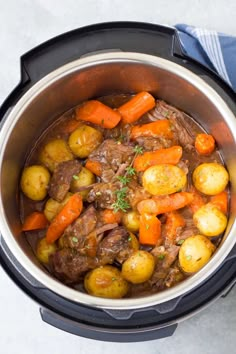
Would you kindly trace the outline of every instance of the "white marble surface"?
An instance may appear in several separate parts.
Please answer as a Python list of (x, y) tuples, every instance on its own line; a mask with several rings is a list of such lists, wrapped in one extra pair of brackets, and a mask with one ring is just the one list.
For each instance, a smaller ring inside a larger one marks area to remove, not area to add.
[[(225, 1), (221, 0), (197, 0), (193, 1), (185, 0), (174, 1), (162, 0), (125, 0), (83, 0), (0, 0), (0, 104), (18, 82), (19, 78), (19, 58), (23, 53), (44, 41), (63, 32), (85, 25), (99, 22), (121, 20), (133, 20), (167, 24), (186, 23), (201, 26), (236, 35), (235, 17), (236, 13), (236, 2), (232, 0)], [(146, 353), (153, 354), (197, 354), (201, 352), (207, 354), (236, 353), (236, 339), (235, 334), (236, 324), (236, 289), (233, 290), (227, 298), (221, 299), (196, 316), (180, 324), (173, 337), (152, 342), (126, 344), (98, 342), (70, 335), (49, 326), (41, 321), (37, 304), (33, 303), (29, 298), (18, 289), (0, 268), (0, 354), (38, 354), (47, 353), (54, 354), (101, 353), (105, 354), (125, 352), (132, 354)]]

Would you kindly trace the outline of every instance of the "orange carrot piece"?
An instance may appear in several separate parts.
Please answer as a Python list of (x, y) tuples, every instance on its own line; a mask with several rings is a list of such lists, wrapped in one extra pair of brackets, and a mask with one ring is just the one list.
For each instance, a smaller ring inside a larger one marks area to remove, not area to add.
[(203, 197), (196, 189), (192, 187), (190, 191), (193, 195), (193, 199), (191, 203), (188, 206), (193, 214), (201, 207), (206, 203)]
[(197, 151), (200, 155), (208, 155), (212, 153), (214, 151), (215, 147), (215, 140), (212, 135), (201, 133), (203, 134), (198, 134), (195, 140), (195, 147)]
[(121, 118), (121, 116), (119, 112), (105, 105), (99, 101), (95, 100), (91, 100), (86, 102), (82, 105), (76, 108), (76, 119), (79, 120), (90, 122), (98, 125), (104, 128), (111, 129), (115, 127), (119, 122)]
[(85, 164), (85, 167), (89, 170), (94, 174), (97, 176), (101, 176), (102, 172), (102, 167), (100, 162), (91, 160), (87, 160)]
[(140, 217), (139, 239), (140, 244), (144, 244), (154, 246), (156, 245), (161, 236), (161, 223), (159, 219), (154, 215), (146, 214), (142, 214)]
[(176, 165), (180, 160), (182, 156), (182, 147), (180, 146), (171, 146), (173, 147), (162, 149), (157, 150), (150, 152), (146, 152), (141, 155), (139, 155), (135, 158), (134, 163), (134, 168), (139, 172), (144, 171), (148, 168), (155, 165), (162, 164), (162, 163)]
[(228, 195), (226, 191), (224, 191), (220, 193), (211, 197), (210, 200), (210, 202), (216, 206), (225, 214), (227, 214), (228, 204)]
[(136, 121), (143, 115), (153, 108), (155, 107), (155, 100), (153, 96), (147, 92), (144, 92), (144, 91), (137, 94), (127, 102), (118, 108), (119, 113), (120, 113), (122, 118), (122, 122), (128, 124), (132, 123)]
[(181, 215), (181, 214), (176, 211), (171, 211), (173, 212), (166, 213), (166, 217), (167, 217), (165, 226), (166, 238), (167, 243), (170, 245), (174, 243), (176, 235), (177, 235), (178, 229), (184, 227), (186, 223), (185, 222), (184, 218)]
[(170, 195), (162, 196), (155, 196), (151, 199), (142, 200), (142, 201), (138, 203), (137, 208), (140, 214), (142, 214), (147, 213), (156, 215), (165, 213), (180, 209), (191, 203), (193, 199), (193, 195), (192, 193), (184, 192), (179, 192)]
[(106, 210), (102, 210), (100, 213), (101, 220), (106, 224), (121, 223), (122, 213), (118, 211), (117, 212), (113, 212), (115, 211), (110, 209), (104, 209)]
[(45, 216), (44, 213), (40, 212), (34, 212), (27, 216), (24, 222), (22, 227), (22, 231), (29, 231), (33, 230), (44, 229), (47, 227), (48, 223), (48, 221)]
[(131, 130), (130, 137), (133, 141), (139, 137), (163, 137), (168, 139), (172, 139), (173, 137), (173, 133), (171, 129), (171, 124), (169, 120), (165, 119), (161, 120), (159, 120), (155, 122), (150, 123), (141, 125), (138, 125), (134, 126)]
[(49, 244), (50, 244), (54, 242), (62, 235), (64, 231), (74, 220), (78, 218), (82, 210), (83, 206), (82, 198), (79, 194), (75, 194), (70, 197), (68, 201), (62, 209), (56, 216), (52, 221), (49, 227), (48, 228), (46, 235), (46, 239)]

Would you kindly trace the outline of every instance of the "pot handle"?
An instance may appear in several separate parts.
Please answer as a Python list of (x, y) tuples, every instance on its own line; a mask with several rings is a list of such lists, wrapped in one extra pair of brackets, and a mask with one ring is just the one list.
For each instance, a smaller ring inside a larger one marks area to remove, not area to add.
[(23, 55), (21, 59), (22, 78), (21, 82), (26, 82), (29, 80), (33, 84), (49, 73), (70, 62), (85, 56), (100, 52), (122, 51), (127, 52), (139, 52), (153, 55), (168, 59), (173, 61), (174, 56), (184, 56), (180, 43), (179, 37), (176, 29), (171, 27), (138, 22), (107, 22), (83, 27), (66, 33), (52, 39), (42, 44)]
[(91, 339), (113, 342), (138, 342), (164, 338), (172, 336), (175, 331), (177, 327), (177, 324), (173, 324), (158, 328), (154, 327), (125, 329), (116, 329), (114, 324), (114, 328), (108, 328), (91, 326), (87, 324), (83, 323), (77, 323), (77, 322), (67, 318), (65, 318), (49, 310), (40, 307), (40, 314), (43, 321), (59, 329), (69, 333)]

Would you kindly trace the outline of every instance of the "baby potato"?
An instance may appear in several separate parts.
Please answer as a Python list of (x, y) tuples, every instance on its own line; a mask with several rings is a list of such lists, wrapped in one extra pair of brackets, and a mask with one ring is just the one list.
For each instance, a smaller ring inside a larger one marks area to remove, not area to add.
[(122, 222), (123, 224), (127, 229), (128, 230), (132, 232), (136, 232), (139, 230), (140, 222), (140, 216), (138, 212), (134, 211), (129, 211), (131, 212), (124, 213), (122, 217)]
[(53, 172), (58, 164), (62, 162), (72, 160), (74, 159), (73, 155), (68, 146), (66, 142), (62, 139), (55, 139), (50, 141), (44, 146), (40, 152), (39, 157), (39, 161), (43, 164), (52, 172)]
[(60, 203), (53, 199), (52, 198), (48, 199), (48, 200), (45, 205), (44, 211), (45, 217), (46, 215), (47, 220), (51, 222), (54, 218), (60, 211), (67, 202), (70, 197), (73, 194), (71, 193), (67, 193), (66, 196), (62, 202)]
[(90, 153), (100, 145), (103, 139), (101, 132), (92, 127), (85, 125), (81, 125), (74, 131), (72, 133), (69, 138), (69, 146), (71, 150), (76, 156), (80, 158), (84, 158), (88, 157)]
[(46, 197), (47, 193), (47, 189), (50, 179), (50, 174), (48, 170), (43, 166), (37, 165), (33, 165), (28, 167), (24, 168), (21, 178), (20, 185), (23, 192), (27, 197), (35, 201), (39, 201), (44, 199)]
[(229, 180), (229, 176), (227, 171), (224, 166), (218, 163), (203, 163), (198, 166), (194, 171), (192, 176), (194, 187), (202, 193), (208, 195), (215, 195), (221, 193), (225, 189), (227, 185)]
[(129, 287), (128, 283), (122, 276), (120, 271), (116, 268), (109, 265), (96, 268), (88, 273), (86, 275), (84, 279), (84, 286), (86, 290), (89, 294), (94, 296), (107, 298), (118, 299), (124, 297), (128, 291)]
[(210, 240), (206, 237), (202, 235), (195, 235), (186, 239), (180, 248), (179, 255), (179, 260), (180, 266), (184, 272), (189, 273), (193, 273), (198, 271), (208, 262), (215, 250), (215, 247)]
[(225, 229), (227, 225), (227, 219), (225, 215), (220, 211), (218, 207), (211, 203), (207, 203), (201, 207), (195, 212), (193, 216), (193, 220), (196, 226), (199, 230), (201, 234), (211, 237), (216, 236), (222, 233)]
[(57, 249), (55, 243), (51, 244), (48, 244), (46, 238), (43, 238), (38, 241), (36, 249), (36, 256), (41, 263), (48, 264), (49, 262), (49, 256), (55, 253)]
[[(94, 183), (95, 183), (95, 175), (85, 167), (82, 167), (82, 168), (79, 174), (74, 176), (72, 181), (70, 187), (71, 192), (76, 193), (79, 187), (88, 186)], [(79, 193), (82, 197), (84, 201), (86, 199), (89, 192), (89, 190), (79, 192)]]
[(122, 271), (121, 273), (124, 278), (130, 282), (134, 284), (137, 284), (142, 283), (148, 280), (152, 276), (155, 266), (155, 261), (153, 256), (149, 252), (141, 250), (137, 250), (139, 251), (135, 251), (123, 264), (122, 267)]
[(176, 166), (167, 164), (160, 164), (151, 167), (147, 169), (144, 173), (142, 178), (142, 182), (144, 187), (150, 194), (155, 195), (162, 195), (171, 194), (181, 190), (185, 187), (187, 180), (186, 175), (182, 169)]
[(130, 243), (132, 249), (135, 251), (139, 250), (139, 242), (136, 236), (131, 232), (129, 234), (129, 239), (128, 239)]

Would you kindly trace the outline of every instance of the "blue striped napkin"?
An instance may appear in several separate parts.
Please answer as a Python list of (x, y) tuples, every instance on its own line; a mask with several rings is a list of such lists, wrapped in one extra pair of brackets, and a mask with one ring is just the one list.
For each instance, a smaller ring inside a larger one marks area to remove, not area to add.
[(222, 78), (227, 83), (236, 91), (236, 37), (228, 35), (211, 30), (190, 26), (183, 24), (177, 24), (176, 27), (179, 33), (182, 45), (187, 55), (195, 59), (204, 65), (218, 73)]

